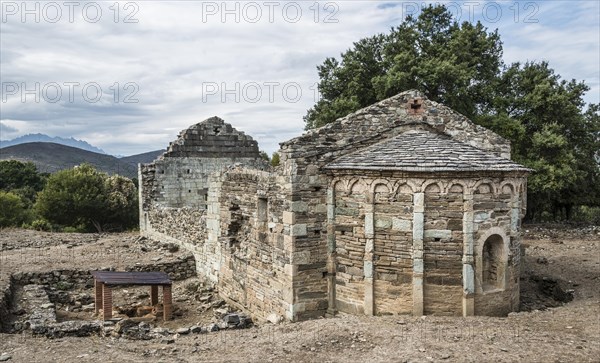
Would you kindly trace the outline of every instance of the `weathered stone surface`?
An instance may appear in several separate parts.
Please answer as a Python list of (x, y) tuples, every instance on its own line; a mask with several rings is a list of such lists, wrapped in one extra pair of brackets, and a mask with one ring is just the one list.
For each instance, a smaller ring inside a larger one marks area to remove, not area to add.
[(412, 231), (412, 223), (410, 220), (394, 218), (392, 220), (392, 227), (394, 230), (405, 231)]

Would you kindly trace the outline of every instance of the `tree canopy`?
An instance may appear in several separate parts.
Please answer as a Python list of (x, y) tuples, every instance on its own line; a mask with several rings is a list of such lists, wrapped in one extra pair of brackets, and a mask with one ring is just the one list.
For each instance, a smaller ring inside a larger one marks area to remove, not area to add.
[(555, 213), (563, 210), (568, 219), (572, 208), (579, 205), (600, 206), (600, 121), (598, 104), (585, 105), (583, 97), (589, 88), (584, 82), (562, 80), (546, 62), (514, 63), (506, 66), (502, 59), (502, 42), (497, 31), (488, 31), (481, 23), (455, 22), (447, 8), (442, 5), (428, 6), (416, 17), (410, 16), (387, 34), (380, 34), (359, 40), (338, 59), (329, 57), (318, 67), (320, 99), (304, 116), (306, 129), (320, 127), (359, 109), (409, 89), (419, 89), (430, 99), (444, 104), (466, 116), (476, 123), (491, 129), (511, 141), (513, 159), (535, 170), (529, 179), (528, 217), (538, 217), (543, 211)]
[(44, 175), (38, 173), (36, 166), (31, 162), (23, 162), (15, 160), (2, 160), (0, 163), (0, 190), (12, 190), (26, 187), (30, 187), (36, 191), (40, 191), (43, 187), (45, 183), (45, 179)]
[(88, 164), (84, 164), (77, 167), (57, 172), (50, 176), (44, 189), (39, 193), (35, 207), (38, 214), (49, 222), (63, 226), (77, 226), (87, 230), (95, 229), (100, 232), (108, 227), (125, 228), (135, 225), (137, 213), (137, 195), (135, 186), (131, 180), (117, 175), (110, 177), (106, 174), (98, 171)]
[(320, 79), (319, 88), (321, 98), (305, 117), (306, 129), (322, 126), (359, 109), (409, 89), (420, 89), (429, 99), (443, 103), (468, 117), (473, 117), (479, 109), (487, 106), (491, 100), (490, 91), (502, 65), (502, 44), (497, 31), (489, 33), (481, 23), (473, 24), (466, 22), (458, 24), (444, 6), (429, 6), (417, 18), (410, 16), (399, 26), (391, 29), (390, 34), (380, 34), (357, 41), (352, 48), (343, 53), (340, 61), (334, 58), (327, 58), (322, 65), (317, 67)]

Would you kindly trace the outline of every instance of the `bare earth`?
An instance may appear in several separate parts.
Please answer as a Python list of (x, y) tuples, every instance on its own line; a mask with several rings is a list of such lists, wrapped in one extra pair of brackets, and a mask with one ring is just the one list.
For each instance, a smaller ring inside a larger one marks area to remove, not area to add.
[[(248, 329), (176, 336), (175, 343), (167, 344), (158, 340), (134, 341), (121, 338), (101, 337), (48, 339), (27, 334), (0, 334), (0, 356), (11, 356), (9, 362), (187, 362), (205, 361), (226, 362), (439, 362), (600, 362), (600, 232), (598, 228), (576, 229), (527, 226), (524, 241), (526, 248), (525, 267), (522, 273), (522, 311), (504, 318), (482, 317), (461, 318), (428, 316), (424, 317), (400, 316), (365, 317), (340, 314), (336, 317), (296, 323), (260, 324)], [(167, 256), (163, 250), (144, 247), (135, 234), (64, 234), (4, 229), (0, 234), (0, 285), (13, 272), (64, 269), (114, 267), (118, 269), (138, 263), (150, 262), (159, 257), (166, 259), (175, 258), (185, 253), (178, 251)], [(155, 325), (173, 329), (211, 321), (214, 317), (211, 311), (201, 312), (192, 298), (180, 300), (181, 316), (165, 324), (158, 321)], [(567, 289), (574, 290), (574, 301), (565, 304), (555, 301), (540, 290), (538, 284), (544, 277), (558, 280)], [(176, 283), (174, 297), (184, 296), (188, 285), (198, 283), (195, 279)], [(124, 301), (139, 292), (131, 291), (117, 296), (116, 300)], [(89, 319), (88, 315), (75, 315), (70, 317)]]

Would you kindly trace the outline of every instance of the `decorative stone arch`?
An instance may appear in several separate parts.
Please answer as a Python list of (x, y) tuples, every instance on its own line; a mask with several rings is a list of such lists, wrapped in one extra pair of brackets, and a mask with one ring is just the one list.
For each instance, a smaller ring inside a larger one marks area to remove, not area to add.
[(519, 189), (513, 180), (505, 180), (501, 182), (498, 188), (498, 194), (500, 194), (502, 193), (505, 186), (509, 186), (511, 189), (511, 194), (513, 197), (513, 198), (518, 195), (519, 191)]
[(439, 189), (439, 193), (442, 194), (446, 193), (445, 192), (445, 188), (444, 183), (440, 181), (430, 180), (429, 181), (425, 181), (422, 185), (422, 191), (425, 192), (428, 190), (426, 189), (430, 187), (430, 186), (435, 184)]
[(400, 180), (395, 182), (393, 185), (392, 193), (395, 195), (399, 193), (400, 193), (401, 189), (405, 189), (405, 187), (409, 189), (411, 191), (408, 193), (412, 194), (415, 192), (415, 188), (414, 183), (410, 182), (410, 180), (402, 179)]
[(419, 187), (413, 180), (407, 179), (401, 179), (394, 184), (394, 188), (393, 189), (394, 193), (398, 193), (399, 189), (403, 186), (405, 185), (409, 187), (411, 189), (411, 193), (416, 193), (419, 188)]
[(345, 192), (347, 189), (347, 180), (343, 179), (344, 178), (336, 177), (338, 178), (334, 178), (331, 183), (331, 190), (339, 192)]
[(475, 266), (476, 274), (476, 289), (477, 293), (487, 293), (505, 289), (508, 272), (508, 260), (510, 239), (505, 230), (500, 227), (492, 227), (483, 234), (479, 239), (476, 246)]
[(481, 185), (486, 184), (490, 185), (491, 191), (494, 196), (498, 196), (498, 184), (491, 179), (483, 179), (481, 180), (476, 182), (472, 189), (473, 195)]
[(364, 181), (363, 179), (359, 178), (353, 178), (348, 181), (348, 189), (349, 194), (354, 194), (354, 191), (362, 191), (363, 193), (367, 191), (369, 187)]
[(449, 193), (453, 186), (458, 185), (462, 188), (462, 193), (465, 194), (469, 189), (467, 185), (464, 181), (458, 180), (450, 180), (447, 184), (444, 193), (447, 194)]
[(376, 179), (371, 183), (370, 188), (370, 193), (373, 194), (377, 191), (378, 187), (379, 186), (383, 185), (387, 187), (387, 192), (390, 193), (394, 190), (392, 183), (389, 180), (385, 179)]

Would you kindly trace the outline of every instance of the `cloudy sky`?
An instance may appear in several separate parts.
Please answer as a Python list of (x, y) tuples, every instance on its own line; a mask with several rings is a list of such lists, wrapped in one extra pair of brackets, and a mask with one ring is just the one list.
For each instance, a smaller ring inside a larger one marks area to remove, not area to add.
[[(410, 13), (417, 14), (421, 2), (335, 1), (256, 1), (252, 2), (220, 1), (145, 1), (127, 2), (101, 1), (41, 2), (1, 1), (2, 17), (0, 24), (0, 79), (2, 84), (0, 106), (0, 138), (6, 140), (32, 132), (82, 139), (112, 154), (129, 155), (165, 147), (183, 128), (216, 115), (256, 138), (261, 148), (270, 153), (278, 149), (278, 143), (301, 134), (304, 126), (302, 118), (316, 100), (317, 66), (328, 56), (338, 56), (360, 38), (387, 31)], [(460, 21), (481, 21), (491, 30), (498, 28), (503, 42), (505, 62), (546, 60), (565, 79), (584, 80), (591, 88), (586, 97), (587, 102), (600, 102), (600, 8), (598, 1), (468, 1), (446, 3)]]

